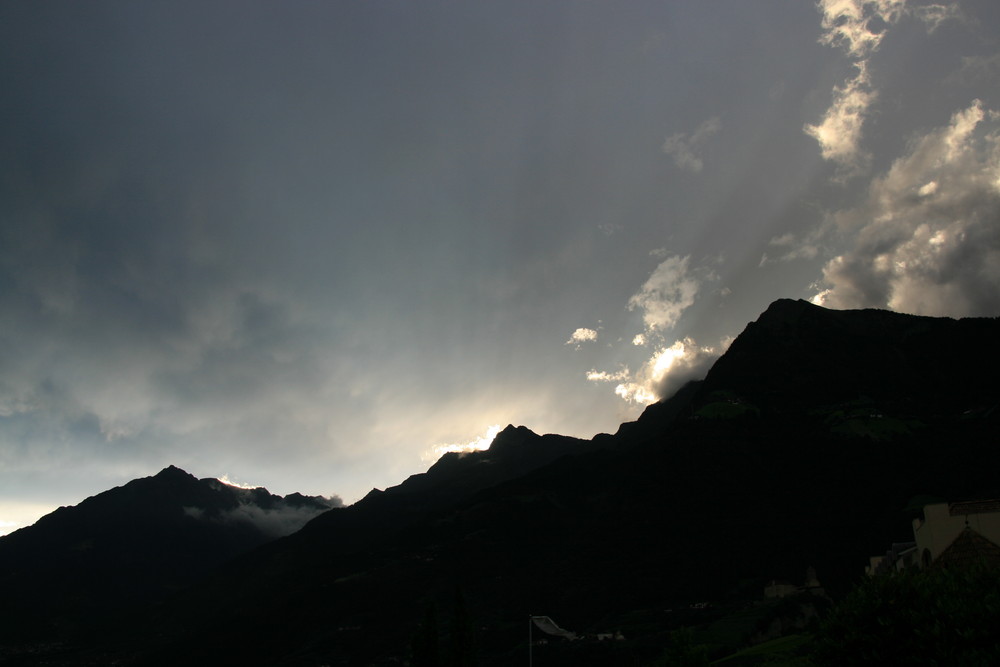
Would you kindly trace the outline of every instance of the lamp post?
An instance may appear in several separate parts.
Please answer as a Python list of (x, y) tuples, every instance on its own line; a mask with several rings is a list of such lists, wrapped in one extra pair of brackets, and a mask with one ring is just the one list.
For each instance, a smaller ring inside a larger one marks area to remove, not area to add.
[(528, 625), (529, 629), (528, 638), (529, 660), (529, 667), (532, 667), (533, 663), (533, 639), (532, 634), (533, 616), (529, 613), (528, 620)]

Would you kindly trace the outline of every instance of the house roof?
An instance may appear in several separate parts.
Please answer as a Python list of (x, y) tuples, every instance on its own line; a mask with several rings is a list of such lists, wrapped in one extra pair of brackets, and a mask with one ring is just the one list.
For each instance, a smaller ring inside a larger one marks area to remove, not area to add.
[(1000, 499), (989, 499), (987, 500), (978, 500), (952, 503), (949, 507), (949, 514), (952, 516), (965, 516), (973, 514), (993, 513), (1000, 512)]
[(1000, 547), (980, 534), (967, 525), (965, 528), (934, 562), (934, 565), (945, 567), (956, 566), (961, 567), (978, 563), (987, 563), (1000, 566)]

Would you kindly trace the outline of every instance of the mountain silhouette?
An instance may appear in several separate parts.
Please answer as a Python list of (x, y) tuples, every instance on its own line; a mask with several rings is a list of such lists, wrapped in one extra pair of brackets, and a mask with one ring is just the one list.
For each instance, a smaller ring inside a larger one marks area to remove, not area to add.
[(153, 476), (136, 480), (84, 500), (76, 506), (62, 507), (32, 524), (0, 539), (0, 586), (7, 601), (16, 600), (17, 604), (2, 605), (4, 634), (35, 635), (55, 625), (67, 629), (131, 606), (158, 600), (191, 583), (216, 566), (280, 536), (294, 531), (313, 517), (339, 503), (335, 500), (293, 494), (284, 497), (273, 495), (263, 488), (243, 489), (209, 478), (200, 480), (172, 465)]
[[(411, 640), (426, 628), (430, 609), (448, 610), (472, 629), (481, 665), (503, 665), (524, 660), (526, 616), (546, 613), (581, 635), (623, 631), (630, 661), (652, 659), (693, 603), (758, 599), (767, 580), (799, 578), (811, 566), (834, 596), (858, 579), (868, 556), (909, 535), (908, 499), (923, 494), (954, 499), (996, 492), (999, 354), (1000, 320), (929, 318), (873, 310), (831, 311), (802, 301), (780, 300), (748, 326), (706, 376), (646, 410), (638, 420), (587, 441), (507, 426), (486, 452), (446, 455), (428, 470), (384, 491), (375, 490), (355, 505), (325, 511), (296, 532), (243, 553), (156, 606), (137, 606), (127, 622), (100, 640), (75, 638), (71, 651), (132, 664), (173, 664), (211, 660), (255, 664), (397, 665), (408, 658)], [(622, 664), (622, 654), (599, 661), (592, 645), (585, 663), (567, 647), (565, 664)], [(468, 636), (454, 624), (443, 639)]]

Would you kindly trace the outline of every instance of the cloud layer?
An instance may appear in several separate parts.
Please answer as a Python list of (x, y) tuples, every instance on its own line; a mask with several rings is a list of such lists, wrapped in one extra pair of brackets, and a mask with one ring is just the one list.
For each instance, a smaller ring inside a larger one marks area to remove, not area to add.
[(339, 498), (331, 498), (327, 507), (318, 507), (313, 504), (298, 505), (281, 501), (276, 502), (265, 508), (251, 501), (240, 502), (236, 507), (230, 509), (208, 512), (201, 508), (192, 506), (183, 508), (184, 513), (194, 519), (226, 524), (233, 523), (250, 524), (265, 535), (274, 538), (286, 536), (296, 532), (312, 519), (330, 509), (344, 505)]

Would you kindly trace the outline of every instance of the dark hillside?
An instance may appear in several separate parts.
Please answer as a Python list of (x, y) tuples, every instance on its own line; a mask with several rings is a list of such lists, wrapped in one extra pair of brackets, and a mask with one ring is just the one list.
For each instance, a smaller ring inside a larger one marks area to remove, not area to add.
[(334, 505), (330, 500), (293, 494), (286, 497), (272, 495), (262, 488), (245, 489), (229, 486), (214, 479), (199, 479), (171, 465), (152, 477), (142, 478), (92, 497), (73, 507), (62, 507), (30, 526), (0, 538), (0, 587), (8, 604), (0, 605), (0, 635), (8, 640), (49, 633), (57, 626), (62, 633), (88, 630), (93, 624), (104, 625), (104, 617), (163, 598), (194, 582), (213, 568), (301, 526), (305, 521)]
[(923, 317), (876, 310), (833, 311), (801, 301), (777, 300), (756, 322), (750, 324), (708, 373), (703, 392), (730, 390), (748, 399), (762, 409), (780, 412), (868, 398), (897, 412), (911, 411), (926, 414), (953, 414), (958, 411), (986, 408), (997, 395), (997, 318), (954, 319)]

